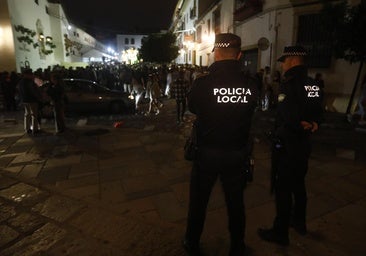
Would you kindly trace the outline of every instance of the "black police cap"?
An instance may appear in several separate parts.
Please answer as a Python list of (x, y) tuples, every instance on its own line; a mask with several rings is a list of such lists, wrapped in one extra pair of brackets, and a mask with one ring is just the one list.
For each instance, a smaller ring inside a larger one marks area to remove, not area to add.
[(285, 58), (291, 56), (307, 56), (307, 52), (304, 47), (297, 45), (295, 46), (288, 46), (284, 47), (283, 55), (279, 58), (278, 57), (277, 61), (282, 62), (284, 62)]

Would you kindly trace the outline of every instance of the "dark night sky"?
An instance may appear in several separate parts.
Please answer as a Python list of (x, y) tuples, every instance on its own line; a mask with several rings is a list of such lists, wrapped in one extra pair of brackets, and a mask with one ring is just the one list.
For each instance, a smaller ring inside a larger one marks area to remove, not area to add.
[(143, 33), (156, 32), (169, 28), (174, 10), (177, 0), (60, 0), (60, 1), (69, 20), (76, 25), (96, 37), (101, 41), (105, 41), (110, 39), (114, 39), (116, 34), (129, 33)]

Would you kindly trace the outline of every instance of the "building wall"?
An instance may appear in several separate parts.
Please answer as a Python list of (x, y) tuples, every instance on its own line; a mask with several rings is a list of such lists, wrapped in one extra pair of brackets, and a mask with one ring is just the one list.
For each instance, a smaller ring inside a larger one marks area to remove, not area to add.
[[(89, 52), (94, 48), (93, 55), (101, 60), (101, 56), (114, 57), (107, 54), (107, 48), (86, 32), (74, 26), (68, 30), (69, 23), (63, 10), (62, 5), (58, 4), (50, 3), (46, 0), (0, 0), (0, 23), (1, 29), (4, 39), (0, 40), (0, 70), (4, 69), (15, 70), (19, 73), (23, 67), (28, 66), (33, 69), (44, 68), (58, 64), (85, 61), (85, 59), (90, 59)], [(19, 25), (36, 33), (33, 37), (16, 29)], [(46, 41), (47, 36), (56, 47), (51, 54), (43, 54), (52, 49)], [(26, 36), (32, 42), (29, 44), (21, 41), (17, 38)], [(71, 47), (66, 47), (65, 33), (68, 37)], [(39, 42), (42, 33), (44, 40)], [(83, 58), (84, 54), (88, 55), (88, 58)], [(33, 46), (38, 43), (38, 47)]]
[[(253, 49), (258, 47), (257, 44), (259, 38), (264, 37), (268, 39), (270, 44), (268, 49), (260, 52), (258, 59), (258, 69), (267, 66), (272, 67), (272, 70), (279, 70), (280, 66), (276, 59), (282, 54), (284, 46), (295, 44), (297, 40), (297, 24), (298, 16), (302, 14), (318, 13), (321, 7), (319, 4), (305, 5), (293, 8), (289, 1), (266, 1), (262, 13), (246, 20), (238, 25), (235, 30), (238, 35), (242, 37), (242, 49)], [(313, 76), (318, 72), (322, 73), (326, 84), (325, 89), (328, 105), (328, 109), (332, 111), (345, 112), (347, 107), (349, 97), (351, 93), (358, 69), (358, 64), (351, 65), (343, 60), (339, 60), (333, 59), (331, 66), (327, 68), (317, 68), (309, 69), (309, 75)]]
[[(147, 36), (145, 35), (126, 34), (121, 34), (117, 35), (117, 50), (120, 54), (123, 50), (127, 50), (131, 48), (137, 49), (141, 48), (142, 43), (142, 39)], [(128, 44), (126, 44), (126, 39), (128, 40)], [(134, 42), (132, 45), (131, 41), (134, 40)]]
[(20, 25), (36, 32), (34, 39), (35, 43), (41, 33), (46, 36), (51, 36), (50, 18), (46, 11), (46, 6), (48, 9), (48, 2), (45, 0), (39, 0), (37, 5), (35, 1), (29, 0), (26, 1), (22, 0), (12, 0), (8, 1), (11, 18), (11, 22), (13, 26), (14, 43), (15, 47), (16, 65), (18, 71), (19, 71), (29, 63), (30, 67), (34, 69), (39, 68), (45, 68), (50, 65), (57, 63), (53, 54), (46, 55), (41, 53), (41, 47), (35, 48), (31, 45), (19, 42), (17, 37), (24, 35), (22, 33), (15, 31), (14, 26), (18, 26)]
[(8, 11), (8, 7), (7, 0), (0, 0), (0, 72), (5, 70), (10, 71), (16, 70), (15, 52), (12, 29), (11, 25), (10, 16)]
[(58, 47), (54, 49), (54, 54), (55, 60), (60, 60), (61, 63), (66, 61), (72, 61), (69, 59), (71, 58), (66, 56), (65, 43), (64, 38), (64, 34), (68, 34), (68, 26), (70, 25), (68, 21), (61, 5), (57, 4), (51, 4), (50, 2), (49, 7), (51, 13), (50, 18), (50, 24), (53, 40), (53, 41), (57, 46)]

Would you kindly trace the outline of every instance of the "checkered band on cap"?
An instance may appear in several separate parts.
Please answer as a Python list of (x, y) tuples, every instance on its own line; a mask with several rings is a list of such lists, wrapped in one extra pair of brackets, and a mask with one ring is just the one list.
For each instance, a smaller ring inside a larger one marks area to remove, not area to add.
[(287, 52), (289, 53), (285, 53), (282, 55), (289, 56), (305, 56), (308, 54), (305, 52)]
[(214, 47), (219, 48), (228, 48), (230, 45), (230, 43), (216, 43), (215, 42)]
[(217, 48), (240, 48), (241, 46), (241, 38), (238, 36), (234, 34), (230, 33), (220, 33), (222, 34), (217, 34), (215, 37), (214, 49)]
[(283, 55), (277, 60), (281, 62), (283, 62), (284, 61), (286, 57), (291, 56), (307, 56), (307, 51), (301, 46), (288, 46), (284, 48), (284, 50)]

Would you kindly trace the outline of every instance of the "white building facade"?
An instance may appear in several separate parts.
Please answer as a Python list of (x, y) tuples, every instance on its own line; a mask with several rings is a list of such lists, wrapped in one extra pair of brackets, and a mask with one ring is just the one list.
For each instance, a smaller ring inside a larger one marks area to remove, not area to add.
[[(0, 0), (0, 8), (1, 12), (0, 25), (0, 43), (0, 70), (15, 70), (19, 72), (24, 68), (29, 67), (33, 69), (44, 68), (54, 65), (71, 65), (78, 62), (87, 62), (93, 59), (100, 60), (102, 56), (110, 57), (105, 46), (97, 41), (87, 33), (69, 23), (61, 5), (57, 1), (37, 0)], [(89, 53), (93, 50), (93, 54)]]
[[(180, 38), (179, 45), (182, 53), (187, 54), (187, 50), (191, 51), (192, 57), (181, 55), (175, 62), (182, 64), (190, 64), (202, 66), (209, 66), (213, 61), (212, 48), (215, 34), (229, 32), (239, 35), (242, 39), (242, 47), (243, 57), (241, 61), (243, 70), (253, 73), (266, 66), (270, 66), (272, 72), (281, 69), (277, 60), (286, 45), (300, 44), (306, 47), (310, 53), (309, 60), (309, 70), (311, 77), (317, 72), (322, 73), (325, 81), (325, 92), (327, 96), (327, 106), (329, 111), (346, 112), (348, 100), (351, 93), (358, 68), (357, 64), (352, 65), (342, 60), (336, 60), (332, 55), (327, 35), (321, 34), (316, 30), (321, 21), (319, 13), (322, 7), (321, 1), (291, 0), (273, 0), (269, 1), (261, 0), (179, 0), (177, 6), (176, 11), (174, 15), (171, 28), (173, 32), (188, 28), (194, 31), (193, 36)], [(196, 7), (196, 17), (189, 19), (187, 15), (191, 12), (192, 6)], [(189, 38), (190, 50), (186, 47)], [(366, 72), (365, 68), (363, 69), (361, 79)], [(356, 3), (360, 1), (350, 1)]]

